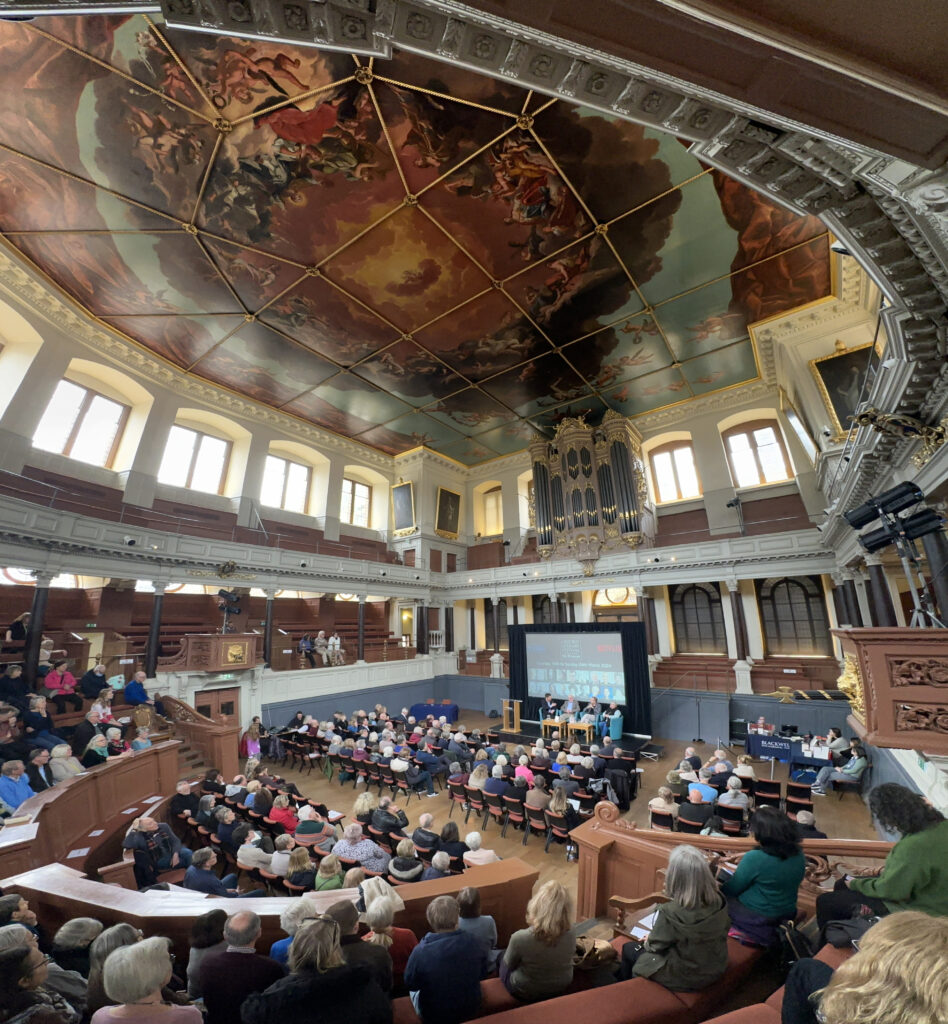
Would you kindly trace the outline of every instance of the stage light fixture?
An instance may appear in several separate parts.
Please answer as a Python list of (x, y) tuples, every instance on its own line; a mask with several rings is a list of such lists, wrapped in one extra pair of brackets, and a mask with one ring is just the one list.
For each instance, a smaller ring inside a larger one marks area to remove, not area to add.
[(873, 553), (895, 542), (899, 535), (899, 531), (888, 524), (861, 535), (857, 538), (860, 545), (869, 553)]
[(911, 541), (939, 531), (945, 523), (945, 518), (932, 508), (926, 508), (902, 520), (902, 528), (905, 535)]
[(893, 515), (908, 508), (922, 500), (923, 492), (916, 484), (906, 481), (870, 499), (862, 505), (845, 513), (844, 518), (853, 529), (859, 529), (876, 519), (882, 514)]

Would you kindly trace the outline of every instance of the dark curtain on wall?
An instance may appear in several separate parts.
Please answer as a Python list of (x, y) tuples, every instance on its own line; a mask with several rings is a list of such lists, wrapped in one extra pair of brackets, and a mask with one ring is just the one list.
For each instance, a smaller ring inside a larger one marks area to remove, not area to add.
[(651, 736), (651, 697), (644, 625), (640, 623), (615, 623), (603, 624), (581, 623), (561, 623), (545, 625), (510, 626), (508, 631), (510, 670), (510, 697), (523, 700), (521, 717), (537, 721), (540, 699), (527, 696), (526, 633), (620, 633), (622, 641), (622, 657), (625, 680), (625, 702), (622, 707), (624, 732)]

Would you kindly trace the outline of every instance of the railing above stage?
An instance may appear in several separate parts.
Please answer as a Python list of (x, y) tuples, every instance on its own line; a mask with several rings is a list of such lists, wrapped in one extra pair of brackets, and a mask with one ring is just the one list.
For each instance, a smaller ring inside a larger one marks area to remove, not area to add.
[[(619, 896), (634, 899), (662, 890), (669, 856), (673, 848), (684, 843), (698, 847), (713, 861), (733, 861), (757, 846), (752, 838), (732, 837), (716, 839), (699, 835), (667, 832), (638, 827), (632, 822), (619, 818), (619, 810), (608, 802), (597, 804), (595, 815), (570, 833), (579, 846), (579, 877), (576, 915), (579, 920), (607, 915), (609, 898)], [(824, 840), (805, 840), (802, 845), (807, 861), (806, 875), (799, 891), (799, 906), (812, 912), (817, 897), (823, 890), (820, 885), (831, 877), (837, 867), (879, 867), (894, 844), (875, 840), (828, 839)]]

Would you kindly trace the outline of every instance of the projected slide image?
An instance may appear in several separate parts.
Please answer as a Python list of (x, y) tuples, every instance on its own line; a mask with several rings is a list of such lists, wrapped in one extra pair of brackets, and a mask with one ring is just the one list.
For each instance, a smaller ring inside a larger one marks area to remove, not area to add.
[(596, 633), (542, 634), (527, 634), (526, 648), (528, 696), (542, 698), (548, 691), (559, 702), (572, 695), (583, 704), (595, 696), (602, 703), (625, 702), (625, 681), (622, 659), (622, 641), (619, 633)]

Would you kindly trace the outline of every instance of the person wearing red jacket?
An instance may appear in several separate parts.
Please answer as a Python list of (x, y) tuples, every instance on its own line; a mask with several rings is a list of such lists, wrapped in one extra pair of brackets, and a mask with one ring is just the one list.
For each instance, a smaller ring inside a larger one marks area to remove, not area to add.
[(47, 696), (56, 704), (57, 711), (60, 715), (65, 712), (65, 705), (67, 701), (72, 702), (75, 711), (80, 711), (83, 706), (82, 696), (76, 692), (78, 685), (76, 678), (68, 669), (68, 662), (64, 660), (57, 660), (53, 664), (51, 669), (44, 678), (44, 686), (47, 692)]

